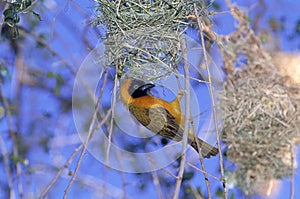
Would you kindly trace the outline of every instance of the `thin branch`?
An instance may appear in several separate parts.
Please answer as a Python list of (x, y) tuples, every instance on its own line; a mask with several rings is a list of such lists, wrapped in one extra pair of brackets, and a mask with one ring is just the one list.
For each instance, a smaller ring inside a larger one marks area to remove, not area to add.
[(0, 143), (1, 151), (5, 168), (7, 177), (8, 185), (9, 188), (10, 198), (15, 198), (15, 194), (13, 188), (13, 179), (10, 167), (9, 159), (7, 150), (6, 149), (5, 143), (2, 136), (2, 133), (0, 133)]
[(94, 47), (95, 43), (92, 43), (92, 41), (89, 41), (89, 38), (91, 38), (91, 31), (89, 30), (93, 30), (94, 34), (101, 37), (99, 38), (103, 37), (101, 31), (96, 27), (91, 25), (90, 19), (91, 17), (89, 13), (87, 13), (86, 9), (85, 11), (81, 5), (78, 5), (78, 2), (73, 1), (69, 1), (69, 3), (73, 5), (74, 9), (76, 9), (87, 22), (87, 24), (84, 24), (83, 31), (81, 35), (82, 40), (85, 45), (88, 48), (86, 49), (92, 50)]
[(30, 35), (35, 39), (47, 49), (48, 49), (53, 56), (58, 57), (65, 66), (70, 70), (72, 74), (76, 75), (76, 69), (74, 69), (72, 64), (71, 64), (63, 58), (63, 56), (56, 52), (43, 38), (31, 31), (24, 29), (26, 28), (20, 27), (19, 28), (19, 29), (21, 33), (23, 32), (27, 34), (28, 35)]
[(210, 69), (208, 63), (207, 55), (206, 53), (204, 37), (203, 32), (203, 25), (200, 19), (199, 18), (198, 14), (195, 3), (194, 5), (196, 18), (197, 18), (198, 27), (199, 29), (201, 42), (203, 47), (203, 52), (204, 60), (208, 76), (208, 82), (209, 80), (208, 86), (209, 84), (209, 89), (211, 100), (212, 105), (214, 122), (215, 126), (217, 141), (220, 157), (220, 162), (219, 160), (221, 174), (223, 183), (224, 197), (226, 199), (227, 199), (227, 190), (225, 181), (225, 177), (223, 161), (223, 157), (221, 151), (221, 144), (219, 132), (217, 115), (216, 106), (214, 98), (213, 88), (212, 85)]
[[(99, 196), (106, 196), (110, 196), (114, 198), (122, 198), (119, 196), (123, 195), (124, 190), (107, 182), (108, 181), (99, 178), (95, 176), (89, 175), (85, 173), (84, 175), (77, 176), (77, 180), (80, 181), (81, 185), (86, 185), (85, 190), (91, 190), (92, 195), (97, 196), (96, 198), (99, 198)], [(44, 174), (49, 175), (51, 171), (51, 173), (56, 173), (56, 171), (53, 171), (53, 167), (52, 167), (48, 165), (40, 164), (36, 164), (38, 165), (32, 165), (35, 171), (39, 172), (39, 174)], [(61, 179), (69, 179), (69, 175), (67, 173), (63, 173), (65, 174), (61, 175)], [(126, 199), (133, 198), (129, 196), (128, 196)], [(90, 198), (94, 198), (96, 197), (92, 197)], [(84, 144), (80, 145), (83, 146), (83, 145)]]
[[(35, 39), (47, 49), (48, 49), (53, 56), (57, 57), (61, 60), (62, 64), (64, 64), (75, 77), (77, 72), (76, 70), (78, 69), (73, 68), (73, 64), (69, 63), (66, 59), (52, 48), (43, 38), (36, 34), (31, 31), (29, 31), (22, 27), (19, 27), (20, 31), (20, 32), (27, 33), (25, 34), (30, 35)], [(77, 76), (78, 80), (82, 83), (89, 95), (89, 96), (93, 97), (94, 95), (92, 91), (90, 90), (88, 85), (82, 80), (80, 76)]]
[(126, 189), (127, 184), (126, 179), (124, 175), (124, 171), (123, 173), (124, 170), (123, 165), (122, 158), (124, 158), (122, 152), (120, 150), (116, 150), (116, 153), (119, 164), (119, 171), (121, 176), (122, 186), (123, 192), (122, 197), (123, 199), (127, 199), (128, 198), (127, 194)]
[[(205, 172), (203, 173), (205, 182), (206, 185), (208, 198), (211, 199), (211, 196), (210, 183), (208, 179), (208, 176), (206, 171), (203, 157), (202, 152), (202, 150), (200, 146), (200, 143), (199, 143), (197, 135), (194, 133), (194, 139), (195, 139), (198, 150), (199, 160), (200, 158), (200, 163), (202, 168)], [(195, 132), (197, 131), (193, 131)], [(194, 128), (194, 125), (193, 126)]]
[[(127, 196), (126, 187), (127, 183), (126, 182), (125, 177), (122, 171), (121, 170), (120, 176), (121, 174), (122, 184), (122, 188), (123, 192), (122, 197), (124, 199), (129, 198)], [(118, 157), (119, 159), (119, 156)]]
[(186, 95), (185, 106), (185, 116), (184, 129), (183, 140), (182, 153), (178, 175), (176, 179), (176, 183), (174, 192), (173, 199), (177, 199), (179, 196), (180, 189), (182, 181), (182, 178), (184, 171), (186, 160), (186, 152), (188, 140), (189, 125), (190, 111), (190, 86), (189, 69), (187, 59), (187, 47), (184, 39), (182, 39), (181, 43), (183, 51), (183, 57), (184, 63), (183, 65), (184, 69), (185, 87), (184, 91)]
[(197, 191), (197, 189), (195, 188), (193, 183), (189, 182), (189, 187), (190, 185), (193, 194), (196, 199), (204, 199)]
[[(87, 149), (87, 146), (88, 142), (93, 134), (93, 127), (95, 124), (97, 116), (98, 104), (94, 113), (92, 121), (88, 132), (88, 135), (84, 143), (83, 144), (83, 148), (78, 161), (73, 175), (65, 191), (64, 197), (62, 198), (66, 199), (71, 188), (74, 182), (79, 170), (82, 161)], [(110, 108), (105, 116), (100, 123), (100, 126), (102, 126), (108, 119), (110, 115), (112, 110)]]
[(176, 179), (178, 177), (173, 174), (168, 170), (164, 168), (161, 168), (162, 171), (172, 177)]
[[(62, 173), (65, 168), (67, 168), (70, 163), (71, 163), (78, 153), (84, 146), (84, 144), (81, 144), (80, 146), (75, 149), (73, 153), (70, 157), (65, 163), (58, 171), (55, 176), (43, 192), (41, 193), (40, 198), (44, 198), (48, 193), (50, 189), (51, 189), (58, 179), (59, 177)], [(96, 107), (99, 103), (100, 105), (100, 100), (102, 97), (104, 90), (105, 85), (107, 81), (108, 75), (107, 70), (103, 73), (104, 77), (103, 83), (101, 88), (100, 88), (98, 101)], [(109, 115), (109, 111), (106, 116), (103, 116), (103, 120), (100, 122), (103, 123), (108, 119), (106, 119)], [(94, 114), (98, 112), (97, 109), (96, 109)], [(97, 125), (99, 126), (103, 125), (101, 124)]]
[(215, 179), (216, 180), (221, 181), (221, 179), (209, 173), (205, 170), (200, 169), (196, 166), (189, 162), (187, 162), (187, 166), (188, 165), (195, 169), (196, 170), (206, 174), (206, 175), (211, 177)]
[(109, 160), (111, 144), (113, 129), (114, 124), (115, 110), (116, 101), (117, 93), (118, 74), (118, 62), (117, 62), (115, 67), (116, 67), (115, 77), (113, 93), (112, 106), (111, 104), (112, 113), (110, 123), (109, 133), (108, 138), (108, 143), (106, 153), (106, 159), (105, 163), (107, 167), (109, 164)]
[[(0, 84), (0, 97), (3, 104), (6, 115), (6, 120), (9, 130), (10, 137), (12, 141), (13, 145), (13, 154), (14, 158), (19, 159), (19, 155), (17, 142), (17, 138), (15, 133), (14, 130), (11, 118), (12, 117), (11, 114), (9, 104), (6, 98), (4, 97), (2, 87), (2, 81)], [(20, 199), (21, 198), (23, 198), (23, 188), (22, 184), (20, 180), (21, 172), (22, 174), (20, 162), (17, 160), (16, 164), (17, 176), (17, 185)]]
[[(94, 127), (97, 120), (97, 115), (100, 105), (100, 103), (102, 95), (99, 95), (98, 99), (97, 100), (96, 106), (92, 119), (91, 124), (90, 124), (87, 137), (83, 144), (83, 148), (78, 161), (73, 175), (65, 191), (64, 198), (65, 199), (66, 199), (71, 188), (74, 182), (77, 175), (82, 161), (87, 149), (87, 145), (89, 141), (92, 136), (94, 131)], [(111, 113), (112, 109), (110, 109), (100, 123), (100, 125), (101, 127), (103, 123), (104, 124), (109, 117)]]
[(68, 167), (68, 166), (73, 160), (79, 152), (83, 148), (83, 144), (82, 144), (78, 147), (77, 147), (69, 158), (64, 164), (64, 165), (59, 168), (61, 169), (59, 169), (54, 177), (46, 188), (41, 194), (39, 198), (41, 198), (39, 199), (45, 198), (49, 191), (54, 185), (55, 184), (62, 173), (64, 169)]
[(152, 171), (151, 173), (153, 180), (154, 185), (156, 189), (157, 194), (159, 199), (163, 199), (164, 198), (162, 192), (161, 188), (160, 187), (160, 183), (159, 178), (156, 171)]
[(288, 198), (293, 199), (294, 197), (294, 189), (295, 185), (293, 184), (295, 184), (294, 180), (296, 164), (295, 161), (295, 157), (294, 148), (293, 144), (290, 144), (291, 162), (292, 172), (290, 178), (290, 197)]

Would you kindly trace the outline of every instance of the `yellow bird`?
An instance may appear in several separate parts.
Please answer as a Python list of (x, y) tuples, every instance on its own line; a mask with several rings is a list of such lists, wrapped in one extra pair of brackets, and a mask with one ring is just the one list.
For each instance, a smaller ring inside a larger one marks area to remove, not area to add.
[[(170, 139), (176, 141), (181, 141), (183, 137), (184, 127), (184, 118), (181, 112), (180, 101), (182, 94), (179, 94), (176, 99), (170, 102), (155, 97), (151, 95), (150, 91), (155, 85), (150, 83), (146, 84), (140, 80), (130, 78), (126, 78), (123, 82), (120, 88), (120, 96), (123, 103), (128, 109), (132, 115), (136, 118), (138, 122), (153, 132)], [(204, 158), (209, 158), (218, 154), (218, 149), (212, 146), (199, 138), (197, 138), (202, 154)], [(195, 141), (193, 132), (189, 128), (189, 143), (198, 153), (198, 149), (196, 141)]]

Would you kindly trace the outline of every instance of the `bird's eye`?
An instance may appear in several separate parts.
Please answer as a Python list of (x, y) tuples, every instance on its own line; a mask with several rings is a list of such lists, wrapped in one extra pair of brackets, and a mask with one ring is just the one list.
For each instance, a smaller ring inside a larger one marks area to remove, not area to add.
[(138, 89), (139, 86), (138, 85), (134, 85), (134, 87), (133, 87), (135, 90)]

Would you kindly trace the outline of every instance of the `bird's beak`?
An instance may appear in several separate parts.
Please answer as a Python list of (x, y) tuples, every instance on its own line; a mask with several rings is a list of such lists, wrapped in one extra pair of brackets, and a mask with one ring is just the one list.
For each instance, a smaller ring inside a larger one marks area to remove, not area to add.
[(139, 90), (143, 91), (147, 91), (154, 87), (155, 87), (155, 85), (150, 83), (143, 85), (140, 87), (139, 86)]

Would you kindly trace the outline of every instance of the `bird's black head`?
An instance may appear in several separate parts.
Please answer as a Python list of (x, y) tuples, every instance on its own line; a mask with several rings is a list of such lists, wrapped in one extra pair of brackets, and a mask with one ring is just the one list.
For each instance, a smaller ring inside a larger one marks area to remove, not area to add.
[(145, 83), (145, 82), (141, 80), (133, 79), (128, 90), (130, 94), (133, 98), (136, 98), (144, 96), (149, 95), (149, 93), (150, 89), (154, 87), (155, 85), (150, 83), (146, 84)]

